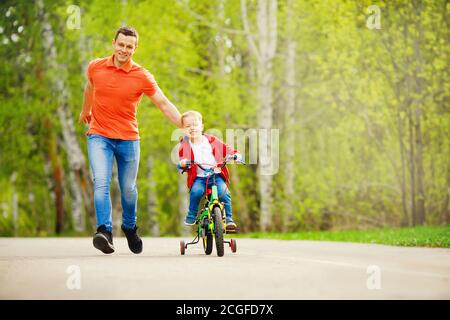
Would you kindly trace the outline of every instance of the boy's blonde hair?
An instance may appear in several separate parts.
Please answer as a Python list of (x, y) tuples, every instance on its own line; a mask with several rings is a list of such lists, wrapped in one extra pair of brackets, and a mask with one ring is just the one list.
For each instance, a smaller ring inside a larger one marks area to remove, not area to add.
[(196, 111), (195, 111), (192, 110), (184, 112), (181, 116), (181, 123), (183, 127), (183, 120), (189, 116), (193, 116), (195, 117), (202, 122), (202, 117), (201, 113), (200, 113)]

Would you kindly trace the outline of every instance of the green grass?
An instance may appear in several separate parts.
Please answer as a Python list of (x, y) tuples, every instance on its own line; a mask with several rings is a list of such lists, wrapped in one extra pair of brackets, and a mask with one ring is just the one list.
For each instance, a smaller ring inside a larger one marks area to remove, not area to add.
[(238, 237), (243, 238), (275, 239), (284, 240), (307, 240), (330, 241), (351, 242), (381, 244), (399, 246), (439, 247), (450, 248), (450, 226), (419, 226), (421, 227), (403, 228), (391, 228), (349, 231), (306, 231), (283, 233), (249, 233), (239, 234)]
[[(351, 242), (381, 244), (397, 246), (437, 247), (450, 248), (450, 225), (446, 226), (424, 226), (408, 228), (390, 228), (362, 230), (328, 231), (306, 231), (283, 233), (264, 233), (260, 232), (250, 233), (233, 234), (232, 236), (238, 238), (278, 239), (279, 240), (307, 240), (328, 241)], [(34, 236), (67, 237), (91, 237), (93, 232), (86, 231), (82, 233), (71, 231), (66, 231), (59, 235), (49, 234), (44, 233)], [(149, 235), (142, 234), (144, 237)], [(11, 235), (1, 235), (4, 236), (13, 236)]]

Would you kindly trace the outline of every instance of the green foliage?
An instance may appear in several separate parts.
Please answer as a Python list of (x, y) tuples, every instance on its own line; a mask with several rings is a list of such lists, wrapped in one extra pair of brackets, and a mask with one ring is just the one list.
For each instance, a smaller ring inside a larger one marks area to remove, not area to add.
[[(267, 196), (273, 197), (273, 230), (306, 230), (411, 226), (417, 215), (411, 207), (418, 205), (420, 176), (424, 193), (425, 223), (432, 225), (448, 223), (449, 211), (450, 134), (448, 57), (449, 53), (448, 4), (444, 1), (425, 1), (422, 6), (408, 1), (382, 1), (377, 3), (381, 11), (381, 29), (368, 30), (366, 23), (372, 1), (293, 1), (292, 7), (280, 0), (278, 16), (278, 46), (273, 65), (273, 101), (274, 127), (280, 128), (280, 171), (274, 177), (273, 195), (259, 195), (257, 165), (231, 166), (234, 216), (243, 231), (259, 230), (259, 200)], [(42, 23), (37, 6), (25, 2), (3, 1), (0, 5), (0, 155), (0, 235), (52, 235), (55, 223), (54, 188), (50, 166), (50, 147), (53, 143), (64, 172), (64, 210), (66, 215), (65, 232), (72, 235), (71, 210), (72, 199), (68, 186), (69, 167), (57, 111), (59, 100), (50, 84), (53, 79), (62, 79), (65, 85), (68, 105), (75, 127), (78, 142), (87, 160), (86, 126), (76, 124), (81, 107), (86, 67), (90, 60), (112, 54), (111, 42), (118, 27), (124, 24), (133, 25), (139, 32), (139, 46), (133, 59), (151, 72), (164, 92), (181, 112), (192, 109), (202, 112), (206, 130), (219, 129), (225, 139), (225, 129), (256, 129), (259, 109), (257, 94), (257, 61), (251, 53), (243, 29), (240, 1), (115, 1), (99, 0), (78, 2), (81, 12), (81, 29), (67, 28), (69, 0), (42, 1), (53, 31), (59, 69), (50, 71), (48, 58), (43, 48)], [(162, 235), (180, 235), (178, 175), (169, 155), (178, 142), (170, 139), (175, 128), (145, 96), (140, 103), (138, 117), (141, 139), (141, 160), (138, 179), (139, 200), (138, 217), (143, 233), (149, 234), (148, 195), (153, 192), (156, 196), (156, 218)], [(296, 70), (294, 127), (286, 129), (286, 49), (288, 41), (296, 42)], [(295, 150), (294, 171), (290, 173), (295, 185), (294, 195), (288, 194), (285, 187), (287, 176), (283, 170), (287, 163), (286, 152), (289, 147)], [(257, 1), (247, 1), (251, 33), (257, 34)], [(153, 159), (154, 190), (150, 190), (147, 161)], [(294, 131), (294, 146), (285, 142), (289, 129)], [(416, 241), (418, 245), (426, 244), (425, 229), (417, 229), (423, 237)], [(13, 196), (18, 200), (17, 217), (13, 217)]]

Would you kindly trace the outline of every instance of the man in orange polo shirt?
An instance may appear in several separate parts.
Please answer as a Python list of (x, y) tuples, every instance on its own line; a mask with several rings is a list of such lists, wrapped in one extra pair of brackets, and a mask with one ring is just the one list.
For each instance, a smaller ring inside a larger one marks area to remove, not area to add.
[(132, 58), (138, 44), (138, 34), (133, 28), (123, 27), (118, 30), (112, 43), (114, 51), (112, 56), (93, 60), (89, 64), (87, 73), (88, 79), (85, 89), (83, 106), (78, 122), (89, 124), (88, 137), (88, 150), (89, 160), (94, 179), (94, 203), (97, 221), (97, 231), (94, 235), (93, 241), (94, 247), (105, 253), (114, 253), (114, 248), (112, 234), (111, 200), (109, 191), (114, 157), (117, 163), (119, 183), (121, 192), (122, 216), (122, 229), (126, 236), (130, 250), (134, 253), (142, 252), (142, 241), (137, 233), (136, 219), (137, 199), (136, 179), (139, 165), (140, 150), (138, 126), (136, 116), (137, 108), (143, 94), (147, 95), (169, 120), (173, 122), (176, 126), (181, 127), (181, 116), (178, 110), (167, 98), (158, 86), (153, 76), (144, 68), (135, 63)]

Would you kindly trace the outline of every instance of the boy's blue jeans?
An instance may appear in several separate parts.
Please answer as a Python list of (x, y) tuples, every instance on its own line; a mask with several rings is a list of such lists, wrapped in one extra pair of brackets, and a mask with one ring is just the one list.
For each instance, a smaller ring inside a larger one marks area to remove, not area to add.
[(133, 229), (136, 224), (137, 200), (137, 190), (136, 181), (139, 163), (140, 153), (140, 145), (139, 140), (128, 140), (112, 139), (96, 134), (90, 134), (88, 137), (88, 153), (90, 165), (93, 174), (94, 186), (94, 204), (96, 213), (97, 227), (105, 225), (107, 230), (112, 231), (112, 210), (110, 194), (110, 186), (112, 175), (113, 159), (116, 158), (118, 173), (118, 178), (121, 192), (122, 216), (122, 223), (125, 229)]
[[(197, 215), (200, 201), (206, 190), (206, 177), (197, 177), (194, 182), (191, 188), (190, 193), (190, 200), (189, 211), (187, 217), (187, 222), (191, 223), (195, 222)], [(216, 182), (218, 191), (219, 201), (223, 202), (225, 207), (226, 215), (226, 221), (232, 221), (232, 214), (231, 195), (229, 191), (223, 178), (219, 174), (215, 174)], [(208, 180), (208, 187), (211, 187), (213, 183), (213, 178), (211, 175)]]

